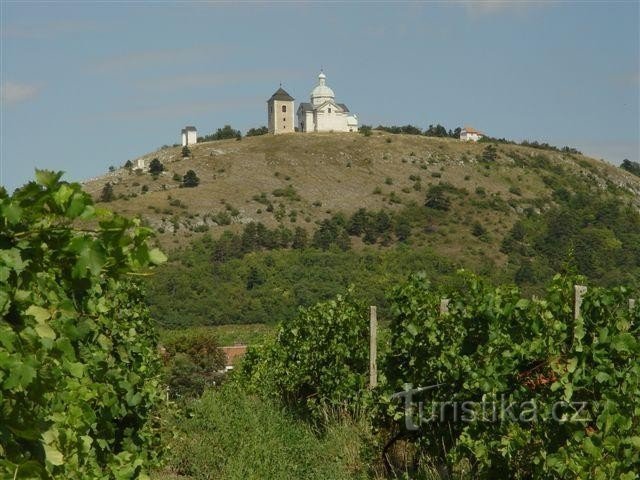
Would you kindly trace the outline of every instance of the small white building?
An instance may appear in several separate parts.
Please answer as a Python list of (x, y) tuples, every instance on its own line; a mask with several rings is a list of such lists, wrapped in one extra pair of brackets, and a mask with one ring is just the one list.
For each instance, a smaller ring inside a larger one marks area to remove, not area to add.
[(183, 147), (197, 143), (197, 131), (196, 127), (192, 126), (187, 126), (181, 130), (181, 142)]
[(466, 126), (462, 129), (460, 133), (460, 141), (472, 141), (476, 142), (485, 136), (483, 133), (471, 127)]
[(133, 163), (133, 168), (135, 169), (139, 169), (144, 171), (148, 168), (147, 167), (143, 158), (137, 158)]
[(335, 95), (332, 89), (326, 85), (326, 77), (322, 70), (318, 77), (318, 85), (311, 91), (309, 103), (301, 103), (297, 111), (298, 125), (299, 131), (304, 132), (358, 132), (358, 122), (357, 115), (351, 113), (346, 105), (342, 103), (336, 103), (335, 99)]
[(267, 102), (268, 116), (268, 131), (272, 134), (291, 133), (295, 132), (294, 117), (294, 98), (289, 95), (281, 86), (270, 98)]

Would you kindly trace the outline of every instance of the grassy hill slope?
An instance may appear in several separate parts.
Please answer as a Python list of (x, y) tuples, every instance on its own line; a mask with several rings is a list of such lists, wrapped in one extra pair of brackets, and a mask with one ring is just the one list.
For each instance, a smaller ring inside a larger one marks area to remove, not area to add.
[[(180, 147), (165, 148), (144, 156), (146, 163), (157, 157), (167, 170), (155, 179), (151, 175), (120, 168), (102, 177), (86, 182), (85, 188), (98, 197), (105, 183), (112, 182), (117, 199), (108, 206), (121, 214), (140, 216), (161, 232), (159, 241), (167, 249), (187, 243), (206, 231), (216, 237), (225, 229), (237, 229), (253, 220), (274, 228), (279, 222), (290, 227), (302, 226), (312, 231), (315, 224), (337, 212), (351, 213), (359, 208), (399, 210), (410, 204), (422, 205), (429, 185), (441, 183), (449, 184), (459, 190), (446, 221), (435, 216), (427, 222), (429, 228), (414, 238), (415, 245), (429, 245), (442, 255), (465, 255), (478, 246), (497, 263), (505, 259), (499, 251), (499, 242), (525, 212), (541, 213), (554, 205), (553, 195), (557, 190), (572, 192), (587, 185), (640, 204), (640, 179), (610, 164), (583, 156), (511, 145), (497, 144), (498, 158), (493, 162), (481, 162), (481, 156), (486, 144), (463, 143), (454, 139), (392, 134), (374, 131), (371, 137), (353, 134), (301, 134), (274, 136), (269, 135), (203, 143), (192, 146), (192, 158), (182, 158)], [(178, 180), (189, 168), (196, 172), (202, 183), (196, 188), (181, 188)], [(471, 225), (479, 222), (488, 233), (482, 238), (472, 235)], [(231, 220), (231, 226), (218, 225)]]

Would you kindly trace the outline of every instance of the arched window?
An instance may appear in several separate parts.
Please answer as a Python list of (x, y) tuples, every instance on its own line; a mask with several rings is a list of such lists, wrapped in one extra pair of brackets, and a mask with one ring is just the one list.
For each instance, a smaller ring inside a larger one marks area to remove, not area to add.
[(286, 113), (287, 109), (286, 111), (286, 105), (282, 105), (282, 112), (285, 113)]
[(328, 113), (331, 113), (331, 108), (328, 108)]

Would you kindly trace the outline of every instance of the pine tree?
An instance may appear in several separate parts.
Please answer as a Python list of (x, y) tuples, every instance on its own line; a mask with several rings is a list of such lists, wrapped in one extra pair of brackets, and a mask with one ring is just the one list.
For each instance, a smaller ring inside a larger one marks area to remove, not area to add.
[(100, 201), (103, 202), (110, 202), (114, 200), (115, 200), (115, 196), (112, 184), (109, 182), (104, 185), (100, 197)]
[(196, 173), (192, 170), (188, 170), (184, 176), (183, 175), (182, 185), (183, 187), (190, 188), (197, 187), (199, 184), (200, 180)]

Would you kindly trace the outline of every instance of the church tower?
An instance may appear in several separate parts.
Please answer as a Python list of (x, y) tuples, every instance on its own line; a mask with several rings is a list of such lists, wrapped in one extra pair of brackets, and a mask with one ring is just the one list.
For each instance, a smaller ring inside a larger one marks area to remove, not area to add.
[(268, 114), (268, 130), (270, 134), (292, 133), (295, 131), (294, 116), (294, 98), (289, 95), (281, 86), (271, 97), (267, 102)]

